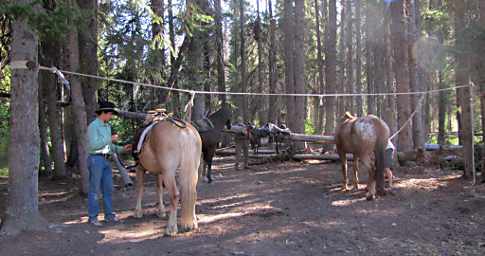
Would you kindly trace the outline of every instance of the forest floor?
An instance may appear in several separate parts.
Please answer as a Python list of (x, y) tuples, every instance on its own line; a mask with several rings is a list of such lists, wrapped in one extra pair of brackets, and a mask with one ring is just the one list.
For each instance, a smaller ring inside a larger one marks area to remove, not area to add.
[[(401, 168), (394, 171), (399, 178), (394, 187), (395, 195), (389, 195), (373, 201), (366, 201), (364, 188), (365, 174), (361, 174), (361, 190), (353, 193), (340, 192), (340, 173), (338, 164), (327, 164), (287, 162), (253, 166), (248, 170), (236, 171), (228, 158), (217, 160), (214, 184), (199, 183), (197, 209), (199, 221), (199, 230), (174, 237), (163, 237), (167, 218), (159, 219), (156, 214), (155, 183), (153, 177), (148, 180), (144, 199), (145, 217), (138, 219), (133, 217), (135, 191), (122, 191), (118, 189), (114, 192), (114, 206), (122, 222), (116, 225), (97, 228), (86, 224), (86, 201), (79, 196), (74, 185), (65, 182), (42, 179), (40, 185), (40, 208), (44, 217), (51, 223), (47, 231), (23, 233), (16, 237), (0, 237), (0, 255), (19, 255), (210, 255), (485, 255), (485, 185), (471, 187), (470, 182), (461, 180), (459, 173), (443, 171), (437, 168)], [(0, 208), (4, 208), (6, 193), (6, 180), (0, 180)]]

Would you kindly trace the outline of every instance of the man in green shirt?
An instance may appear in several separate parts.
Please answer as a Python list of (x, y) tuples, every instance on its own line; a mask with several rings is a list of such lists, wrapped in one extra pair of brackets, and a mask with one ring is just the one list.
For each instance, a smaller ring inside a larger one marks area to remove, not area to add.
[(108, 122), (116, 112), (114, 104), (109, 102), (101, 102), (98, 109), (96, 110), (97, 118), (88, 125), (88, 151), (89, 155), (88, 159), (89, 179), (88, 206), (89, 223), (96, 226), (102, 225), (98, 220), (99, 208), (98, 197), (100, 190), (103, 195), (103, 199), (105, 219), (105, 223), (113, 223), (119, 221), (113, 212), (112, 205), (112, 192), (113, 186), (111, 165), (108, 159), (111, 154), (115, 153), (129, 152), (132, 147), (130, 144), (123, 147), (113, 144), (118, 140), (118, 135), (112, 135), (110, 126)]

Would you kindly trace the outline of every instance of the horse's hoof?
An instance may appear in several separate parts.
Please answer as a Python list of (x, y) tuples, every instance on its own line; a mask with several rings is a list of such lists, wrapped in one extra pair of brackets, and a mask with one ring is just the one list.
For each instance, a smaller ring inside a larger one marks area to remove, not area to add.
[(379, 190), (376, 192), (378, 196), (385, 196), (386, 195), (386, 191), (384, 190)]
[(374, 195), (370, 194), (369, 193), (366, 197), (367, 202), (368, 201), (371, 201), (375, 199)]
[(141, 210), (135, 210), (134, 215), (135, 218), (142, 218), (143, 216), (143, 211)]
[(207, 178), (207, 183), (211, 184), (213, 181), (213, 179), (211, 178)]
[(181, 232), (188, 232), (194, 230), (196, 230), (198, 227), (197, 221), (192, 222), (194, 223), (185, 224), (181, 224), (180, 231)]
[(178, 232), (177, 225), (168, 225), (165, 231), (165, 235), (168, 236), (175, 236)]

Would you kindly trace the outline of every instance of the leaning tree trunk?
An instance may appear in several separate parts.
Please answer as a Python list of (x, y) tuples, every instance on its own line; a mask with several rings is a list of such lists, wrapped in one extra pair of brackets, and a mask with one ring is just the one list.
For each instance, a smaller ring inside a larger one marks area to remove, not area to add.
[[(83, 89), (80, 81), (77, 76), (70, 77), (72, 98), (72, 105), (71, 110), (74, 123), (74, 131), (76, 138), (77, 167), (80, 173), (81, 177), (80, 190), (81, 194), (87, 194), (89, 182), (89, 173), (87, 165), (88, 152), (87, 151), (87, 122), (86, 107), (83, 96)], [(76, 30), (74, 28), (68, 35), (64, 49), (67, 67), (66, 68), (70, 70), (76, 71), (80, 68), (79, 63), (79, 56), (78, 35)]]
[[(337, 11), (336, 0), (329, 0), (329, 11), (327, 32), (328, 34), (328, 41), (325, 48), (326, 66), (325, 65), (327, 92), (331, 94), (335, 92), (336, 80), (337, 80), (336, 67), (336, 43), (337, 21)], [(327, 109), (325, 115), (325, 133), (330, 134), (334, 132), (335, 126), (335, 97), (327, 97)]]
[[(397, 93), (410, 92), (409, 70), (408, 45), (406, 33), (406, 20), (403, 14), (404, 8), (404, 0), (398, 0), (391, 3), (391, 34), (392, 40), (394, 61), (393, 66), (397, 87)], [(404, 127), (398, 136), (398, 145), (399, 151), (409, 151), (413, 148), (411, 128), (409, 125), (404, 126), (406, 121), (410, 118), (410, 103), (411, 103), (409, 95), (399, 95), (397, 100), (398, 116), (398, 127)]]
[[(10, 56), (12, 61), (27, 61), (28, 69), (13, 69), (10, 108), (11, 113), (10, 124), (10, 139), (8, 151), (9, 172), (8, 199), (6, 213), (6, 221), (3, 227), (3, 232), (10, 234), (16, 234), (24, 230), (33, 230), (45, 228), (45, 223), (39, 212), (38, 205), (38, 185), (39, 149), (40, 143), (38, 121), (38, 88), (38, 40), (36, 34), (29, 26), (26, 19), (19, 16), (12, 24), (12, 40)], [(16, 1), (21, 4), (30, 4), (34, 1), (26, 0)]]
[[(84, 57), (80, 59), (80, 72), (94, 75), (98, 75), (98, 68), (99, 66), (97, 52), (98, 40), (97, 35), (98, 31), (97, 26), (97, 0), (77, 0), (79, 7), (86, 17), (84, 21), (85, 28), (80, 29), (78, 30), (79, 34), (79, 54)], [(82, 78), (83, 96), (86, 107), (87, 118), (86, 122), (90, 122), (95, 119), (95, 110), (97, 107), (96, 92), (98, 88), (98, 80), (91, 78)]]

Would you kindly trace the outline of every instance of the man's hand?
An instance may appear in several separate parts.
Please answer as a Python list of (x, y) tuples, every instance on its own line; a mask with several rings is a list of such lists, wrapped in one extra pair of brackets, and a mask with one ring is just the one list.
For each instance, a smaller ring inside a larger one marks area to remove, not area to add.
[(112, 140), (113, 143), (117, 142), (119, 138), (118, 134), (115, 134), (111, 136)]
[(125, 152), (131, 152), (133, 148), (133, 145), (132, 144), (128, 144), (123, 147), (123, 148)]

